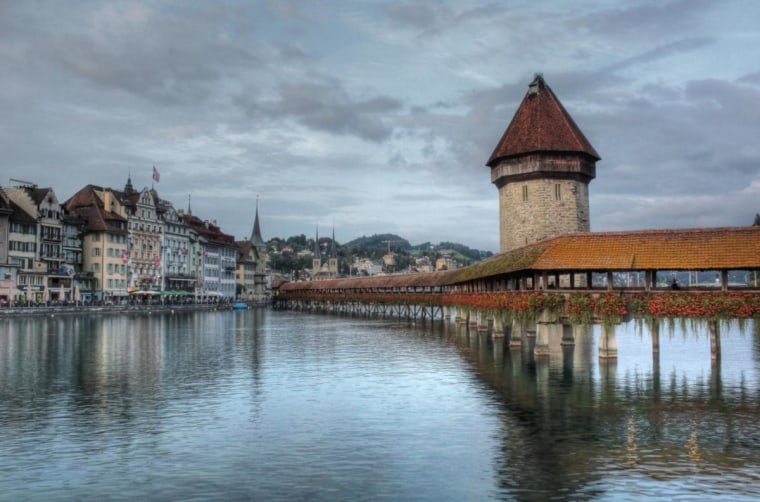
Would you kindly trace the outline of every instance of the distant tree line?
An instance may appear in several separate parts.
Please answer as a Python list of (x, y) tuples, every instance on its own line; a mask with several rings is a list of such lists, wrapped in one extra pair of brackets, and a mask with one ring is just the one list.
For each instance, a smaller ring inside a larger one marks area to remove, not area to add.
[(389, 251), (394, 257), (394, 266), (387, 272), (403, 271), (414, 265), (419, 258), (427, 257), (432, 265), (440, 257), (448, 255), (460, 266), (464, 266), (492, 255), (491, 252), (473, 249), (460, 243), (442, 242), (436, 245), (428, 242), (413, 246), (406, 239), (394, 234), (377, 234), (370, 236), (363, 236), (343, 244), (333, 241), (331, 237), (320, 237), (318, 246), (314, 239), (302, 234), (285, 238), (272, 238), (267, 243), (271, 252), (269, 257), (271, 270), (286, 275), (299, 272), (312, 267), (313, 254), (298, 255), (304, 251), (314, 253), (316, 249), (324, 260), (334, 253), (338, 257), (339, 273), (346, 275), (351, 273), (349, 266), (357, 259), (369, 259), (379, 262)]

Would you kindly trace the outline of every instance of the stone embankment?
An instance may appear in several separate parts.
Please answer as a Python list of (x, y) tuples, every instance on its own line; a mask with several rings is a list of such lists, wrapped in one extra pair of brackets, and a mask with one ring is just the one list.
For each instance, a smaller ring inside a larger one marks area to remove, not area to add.
[(3, 306), (0, 310), (0, 319), (4, 317), (45, 316), (68, 315), (101, 315), (124, 314), (142, 314), (158, 312), (197, 311), (205, 311), (228, 310), (232, 309), (232, 304), (226, 303), (202, 304), (138, 304), (116, 305), (90, 305), (26, 306)]

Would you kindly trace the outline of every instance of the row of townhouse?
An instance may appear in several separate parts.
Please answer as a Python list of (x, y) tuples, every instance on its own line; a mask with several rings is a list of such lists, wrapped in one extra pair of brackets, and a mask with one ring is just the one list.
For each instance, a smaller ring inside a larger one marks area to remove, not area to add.
[(202, 220), (188, 211), (177, 210), (171, 202), (161, 199), (155, 189), (134, 190), (130, 177), (122, 190), (88, 184), (61, 204), (52, 188), (40, 188), (32, 184), (0, 188), (0, 303), (91, 301), (118, 302), (132, 295), (142, 296), (165, 295), (210, 299), (239, 299), (258, 302), (268, 299), (268, 284), (266, 246), (261, 236), (257, 206), (251, 237), (240, 242), (222, 231), (216, 223)]

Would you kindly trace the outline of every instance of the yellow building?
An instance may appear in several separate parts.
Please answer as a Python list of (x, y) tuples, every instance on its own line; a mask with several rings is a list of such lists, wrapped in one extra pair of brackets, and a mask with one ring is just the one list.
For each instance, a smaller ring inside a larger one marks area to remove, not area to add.
[(128, 234), (126, 209), (118, 194), (109, 188), (87, 185), (64, 203), (64, 208), (69, 215), (81, 218), (85, 221), (83, 230), (82, 249), (83, 258), (81, 280), (79, 295), (82, 301), (116, 301), (128, 295), (128, 277), (127, 273), (128, 257), (127, 239)]

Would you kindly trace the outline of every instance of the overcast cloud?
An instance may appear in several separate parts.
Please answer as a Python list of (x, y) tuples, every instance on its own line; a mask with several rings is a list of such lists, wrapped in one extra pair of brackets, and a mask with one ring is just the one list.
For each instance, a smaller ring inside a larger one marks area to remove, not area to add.
[(521, 101), (535, 72), (541, 73), (602, 157), (590, 187), (592, 230), (750, 225), (760, 206), (760, 3), (752, 0), (604, 1), (320, 1), (73, 1), (0, 1), (0, 143), (3, 186), (15, 178), (54, 188), (61, 201), (89, 183), (122, 189), (130, 173), (135, 187), (150, 186), (153, 165), (160, 171), (159, 195), (183, 209), (191, 195), (194, 215), (213, 220), (239, 239), (250, 234), (258, 195), (264, 238), (333, 231), (340, 243), (367, 234), (394, 232), (416, 243), (450, 240), (493, 251), (498, 249), (498, 196), (485, 164)]

